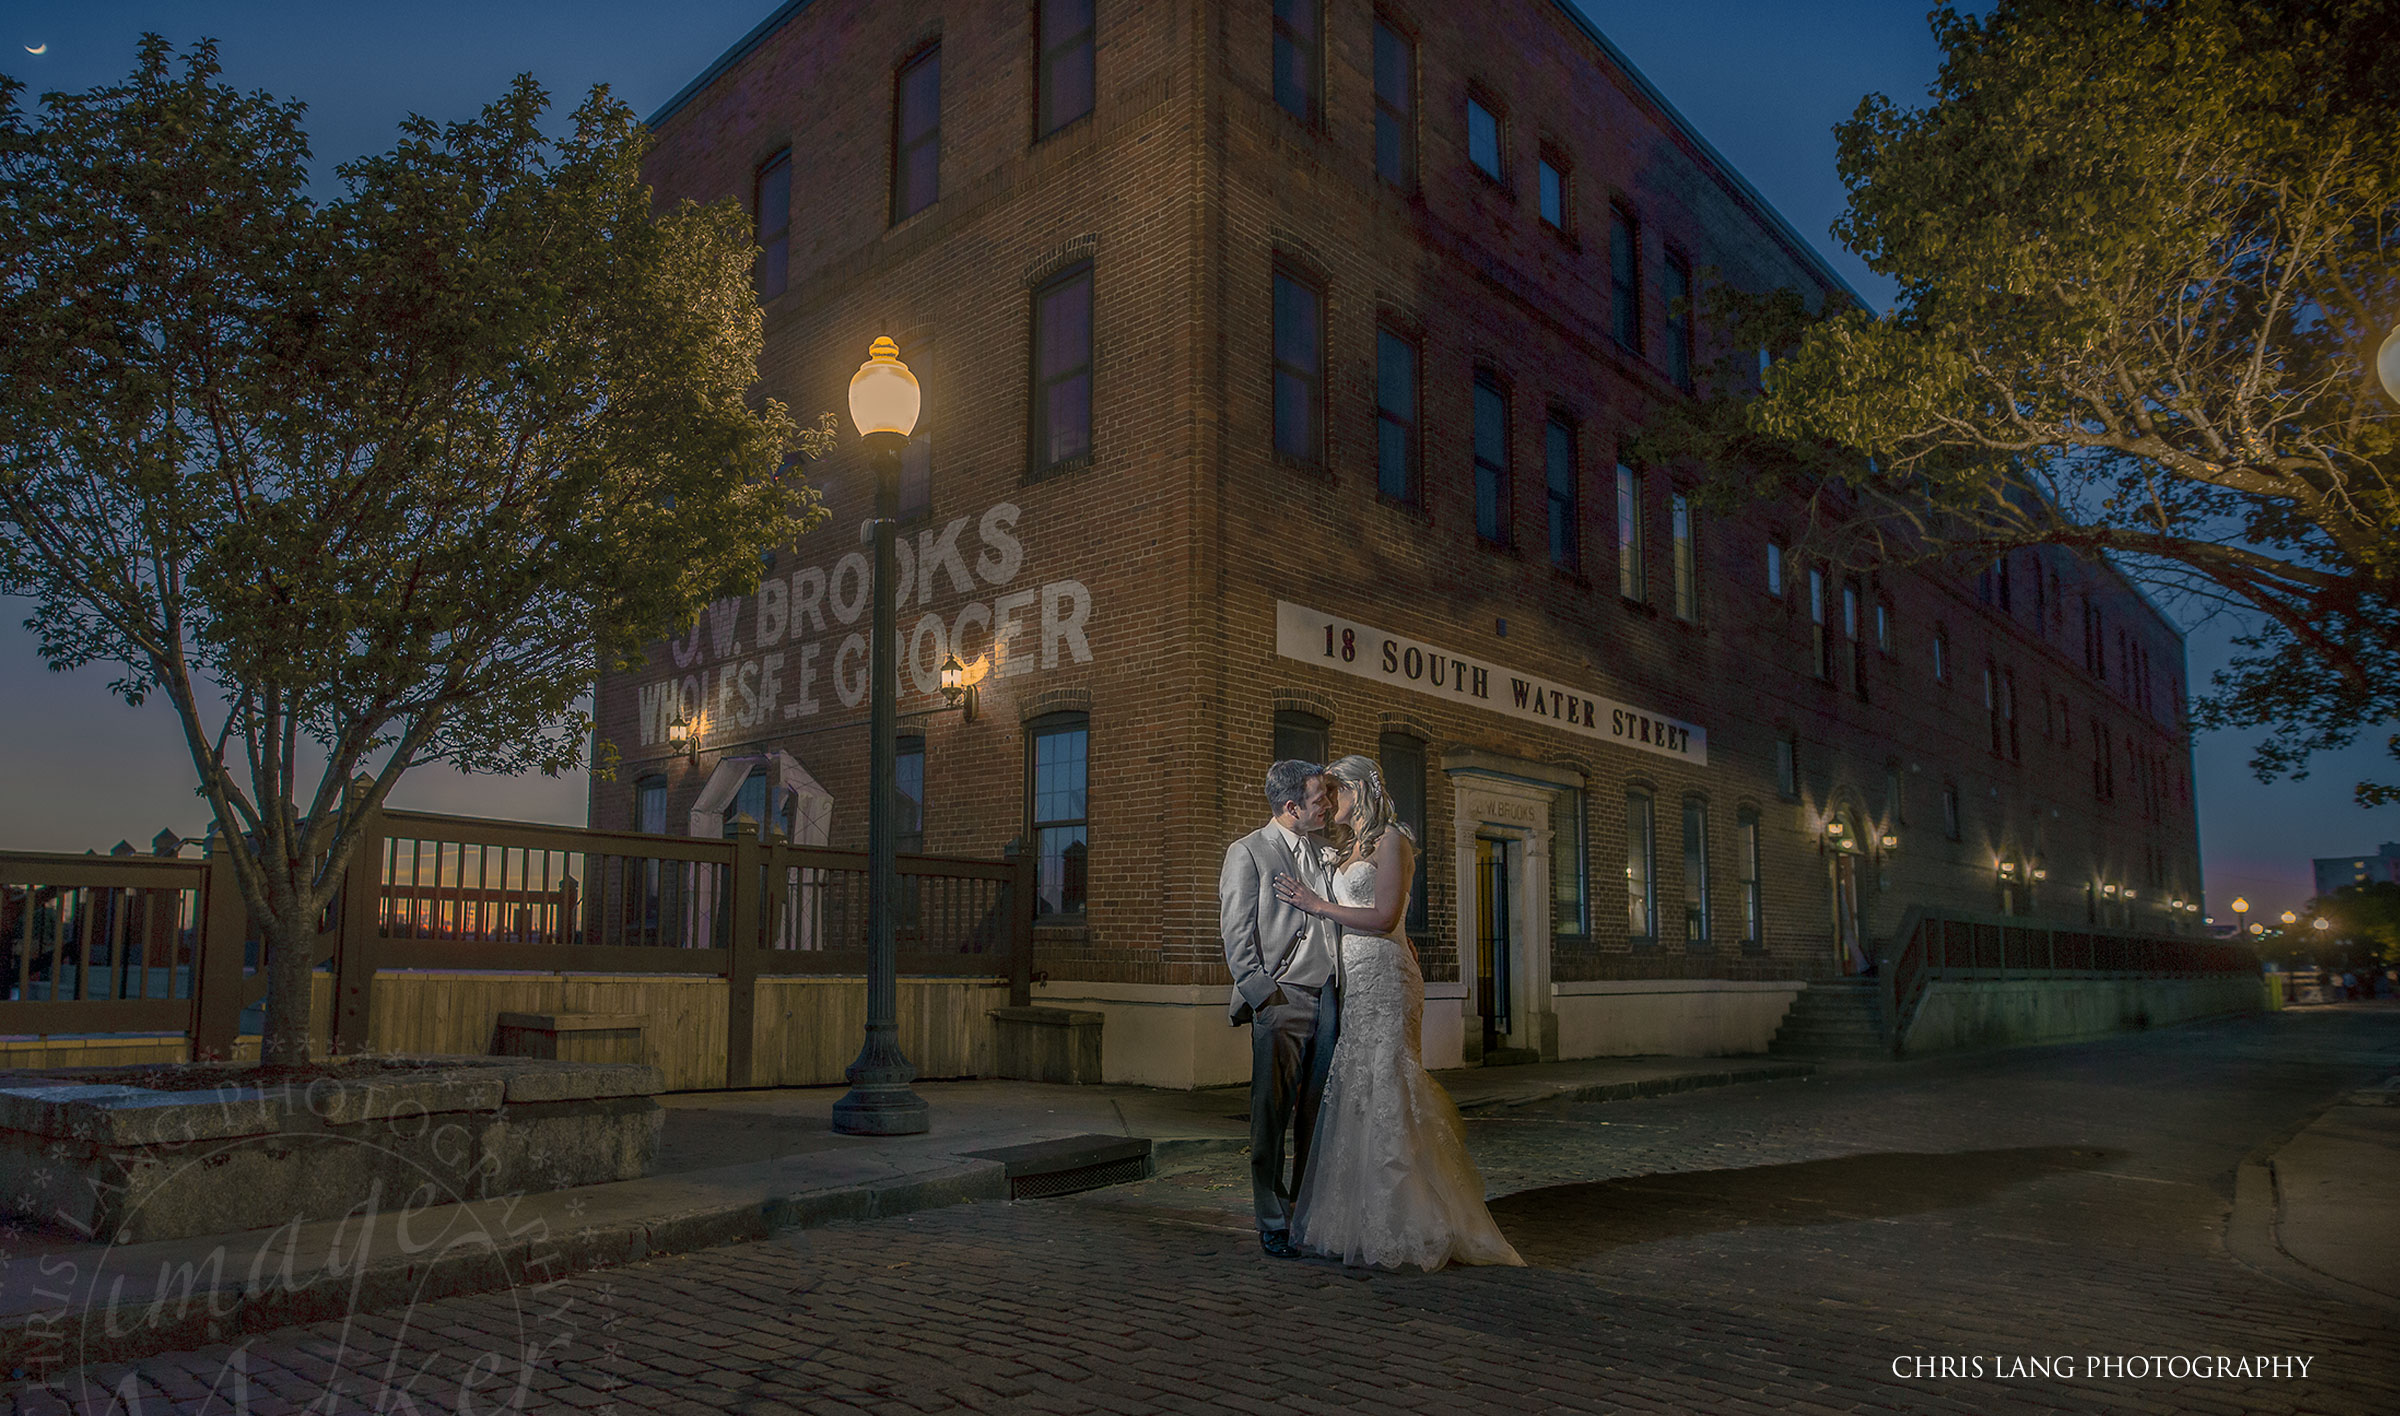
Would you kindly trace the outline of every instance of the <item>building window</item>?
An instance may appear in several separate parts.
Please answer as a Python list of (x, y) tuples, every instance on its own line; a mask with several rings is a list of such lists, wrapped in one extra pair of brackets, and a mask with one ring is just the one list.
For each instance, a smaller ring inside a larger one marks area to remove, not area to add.
[(1995, 668), (1987, 664), (1983, 672), (1983, 696), (1987, 714), (1987, 726), (1990, 752), (1994, 757), (2004, 756), (2004, 744), (2002, 714), (1998, 689), (1998, 674)]
[(1378, 329), (1377, 384), (1378, 425), (1377, 444), (1378, 488), (1382, 495), (1411, 506), (1420, 500), (1420, 354), (1415, 342), (1385, 326)]
[(1273, 278), (1273, 407), (1275, 448), (1279, 454), (1314, 466), (1323, 463), (1322, 414), (1324, 356), (1322, 343), (1323, 303), (1321, 292), (1292, 274), (1279, 270)]
[(905, 735), (896, 740), (895, 772), (896, 794), (896, 851), (908, 854), (923, 854), (925, 847), (925, 739), (918, 735)]
[(1643, 478), (1641, 473), (1620, 464), (1617, 469), (1617, 560), (1619, 591), (1624, 599), (1639, 602), (1646, 600), (1647, 587), (1645, 553)]
[(1684, 939), (1687, 946), (1705, 947), (1711, 942), (1706, 807), (1705, 801), (1698, 797), (1685, 797), (1683, 806), (1684, 900)]
[(1678, 253), (1670, 252), (1665, 259), (1663, 270), (1666, 332), (1666, 372), (1670, 381), (1678, 388), (1688, 392), (1693, 388), (1693, 344), (1692, 281), (1688, 260)]
[(1874, 608), (1874, 639), (1877, 650), (1887, 658), (1894, 654), (1893, 622), (1893, 609), (1889, 600), (1878, 595)]
[(1277, 103), (1298, 120), (1315, 127), (1317, 120), (1321, 70), (1321, 27), (1320, 0), (1276, 0), (1273, 19), (1274, 90)]
[(1960, 792), (1956, 782), (1944, 782), (1942, 790), (1943, 827), (1946, 838), (1953, 841), (1961, 840), (1962, 832)]
[(1414, 875), (1404, 927), (1413, 933), (1423, 933), (1428, 927), (1426, 807), (1426, 754), (1423, 742), (1407, 732), (1385, 732), (1378, 737), (1378, 755), (1395, 817), (1411, 831), (1416, 845)]
[(1415, 43), (1379, 19), (1375, 25), (1374, 40), (1377, 172), (1382, 179), (1406, 191), (1414, 191), (1417, 183), (1416, 60)]
[(1627, 930), (1630, 943), (1647, 944), (1655, 942), (1656, 893), (1655, 880), (1655, 842), (1652, 797), (1640, 792), (1630, 792), (1626, 798), (1626, 836)]
[(1777, 793), (1786, 800), (1797, 800), (1800, 794), (1796, 736), (1787, 732), (1775, 741), (1775, 778)]
[(1510, 543), (1510, 516), (1508, 398), (1496, 379), (1487, 372), (1478, 372), (1474, 386), (1473, 450), (1475, 467), (1476, 527), (1478, 536), (1487, 543), (1504, 546)]
[(1997, 684), (2000, 710), (2006, 740), (2007, 756), (2013, 761), (2021, 761), (2021, 746), (2013, 674), (2012, 670), (2001, 670)]
[(1035, 291), (1035, 311), (1032, 470), (1037, 477), (1089, 456), (1092, 449), (1092, 267), (1086, 262), (1059, 274)]
[(1561, 788), (1554, 793), (1551, 803), (1553, 908), (1552, 931), (1554, 936), (1581, 937), (1590, 933), (1588, 874), (1588, 852), (1584, 792), (1578, 788)]
[(1039, 138), (1091, 113), (1095, 97), (1095, 0), (1038, 0), (1039, 65), (1037, 110)]
[(745, 777), (723, 815), (720, 834), (726, 839), (733, 839), (743, 834), (746, 828), (751, 835), (763, 835), (769, 820), (768, 809), (769, 782), (765, 768), (754, 769)]
[(1492, 181), (1506, 184), (1502, 125), (1498, 116), (1478, 98), (1470, 97), (1466, 102), (1469, 160)]
[(761, 166), (754, 179), (754, 209), (758, 252), (755, 270), (756, 293), (762, 301), (781, 294), (788, 288), (789, 226), (791, 187), (791, 162), (788, 148)]
[(1936, 682), (1947, 683), (1950, 679), (1950, 657), (1946, 628), (1937, 626), (1931, 641), (1933, 671)]
[(1831, 683), (1833, 679), (1833, 665), (1828, 617), (1829, 610), (1826, 577), (1822, 568), (1812, 567), (1807, 572), (1808, 599), (1811, 628), (1811, 672), (1822, 681)]
[(1906, 819), (1902, 777), (1898, 767), (1891, 767), (1886, 770), (1885, 797), (1884, 803), (1886, 820), (1892, 828), (1903, 825)]
[(1689, 623), (1698, 623), (1700, 618), (1696, 532), (1690, 500), (1686, 494), (1678, 492), (1671, 496), (1671, 521), (1675, 616)]
[(1763, 949), (1763, 893), (1760, 851), (1760, 821), (1756, 810), (1744, 808), (1737, 817), (1737, 847), (1739, 880), (1743, 904), (1743, 947), (1752, 950)]
[(1080, 713), (1058, 713), (1039, 718), (1028, 724), (1029, 826), (1037, 853), (1036, 914), (1081, 914), (1085, 911), (1088, 876), (1087, 797), (1088, 717)]
[(1621, 205), (1612, 204), (1610, 209), (1609, 270), (1611, 293), (1611, 330), (1617, 342), (1628, 350), (1638, 354), (1642, 349), (1639, 283), (1639, 231), (1633, 215)]
[(1273, 761), (1301, 761), (1322, 767), (1329, 761), (1329, 741), (1330, 723), (1325, 719), (1303, 710), (1276, 710), (1273, 720)]
[(895, 81), (892, 195), (892, 221), (896, 223), (930, 206), (938, 197), (939, 107), (939, 44), (928, 47), (898, 69)]
[(1766, 589), (1770, 596), (1780, 600), (1785, 592), (1784, 568), (1785, 550), (1780, 543), (1770, 542), (1766, 546), (1765, 561)]
[(665, 777), (653, 775), (641, 778), (635, 783), (634, 806), (634, 830), (646, 834), (666, 834), (667, 784)]
[(1866, 641), (1862, 632), (1862, 597), (1859, 584), (1851, 579), (1843, 586), (1843, 632), (1847, 646), (1852, 688), (1862, 701), (1869, 696), (1865, 672), (1866, 654)]
[(1550, 556), (1554, 565), (1571, 570), (1580, 566), (1579, 503), (1579, 479), (1576, 426), (1563, 415), (1554, 413), (1547, 424), (1545, 452)]
[(1539, 213), (1542, 220), (1554, 230), (1563, 235), (1570, 231), (1568, 170), (1564, 159), (1554, 153), (1544, 152), (1539, 159)]

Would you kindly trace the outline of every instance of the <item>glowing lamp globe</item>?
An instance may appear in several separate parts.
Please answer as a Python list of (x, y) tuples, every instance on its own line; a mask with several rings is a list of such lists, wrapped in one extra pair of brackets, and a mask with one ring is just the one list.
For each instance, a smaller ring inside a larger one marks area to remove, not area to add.
[(849, 385), (849, 406), (853, 421), (861, 435), (891, 434), (905, 439), (912, 432), (920, 412), (921, 394), (917, 379), (899, 358), (895, 341), (881, 336), (871, 344), (869, 359), (858, 368)]
[(2396, 402), (2400, 402), (2400, 326), (2396, 326), (2380, 346), (2376, 361), (2377, 376), (2386, 394)]

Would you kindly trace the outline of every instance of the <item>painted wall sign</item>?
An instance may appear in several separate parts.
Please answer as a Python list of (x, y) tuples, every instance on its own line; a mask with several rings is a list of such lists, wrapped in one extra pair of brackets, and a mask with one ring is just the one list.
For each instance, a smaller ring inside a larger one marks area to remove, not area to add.
[[(673, 673), (635, 687), (639, 745), (647, 748), (668, 741), (668, 726), (679, 713), (712, 736), (771, 737), (773, 725), (864, 706), (868, 689), (870, 550), (852, 550), (825, 564), (770, 573), (755, 595), (714, 601), (684, 635), (652, 652), (653, 666), (672, 660)], [(1017, 504), (1002, 502), (973, 515), (895, 538), (899, 695), (903, 712), (939, 702), (939, 670), (952, 653), (980, 680), (1005, 679), (1093, 659), (1089, 639), (1092, 593), (1080, 580), (1058, 579), (1018, 588), (1026, 560)]]
[(1707, 761), (1706, 730), (1699, 726), (1287, 602), (1277, 602), (1277, 650), (1279, 655), (1496, 712), (1541, 727), (1566, 729), (1622, 746), (1705, 767)]

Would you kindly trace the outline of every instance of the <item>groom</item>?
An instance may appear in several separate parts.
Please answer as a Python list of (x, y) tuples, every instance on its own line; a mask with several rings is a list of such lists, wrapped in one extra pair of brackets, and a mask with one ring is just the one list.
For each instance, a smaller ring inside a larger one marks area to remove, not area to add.
[[(1297, 1257), (1289, 1229), (1339, 1026), (1335, 986), (1336, 930), (1330, 922), (1302, 913), (1278, 898), (1273, 887), (1278, 872), (1288, 872), (1322, 896), (1332, 892), (1311, 833), (1323, 829), (1332, 791), (1318, 764), (1288, 760), (1272, 765), (1264, 784), (1273, 819), (1229, 847), (1220, 876), (1220, 933), (1233, 982), (1228, 1021), (1252, 1027), (1251, 1147), (1254, 1202), (1263, 1248), (1272, 1257)], [(1292, 1130), (1292, 1178), (1284, 1180), (1285, 1130)]]

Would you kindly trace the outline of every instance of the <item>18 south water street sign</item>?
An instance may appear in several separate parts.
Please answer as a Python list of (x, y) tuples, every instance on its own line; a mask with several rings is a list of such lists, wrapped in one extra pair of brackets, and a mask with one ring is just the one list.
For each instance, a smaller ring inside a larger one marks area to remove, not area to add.
[(1278, 601), (1277, 646), (1280, 655), (1487, 710), (1544, 727), (1567, 729), (1622, 746), (1705, 767), (1707, 759), (1705, 728), (1298, 605)]

